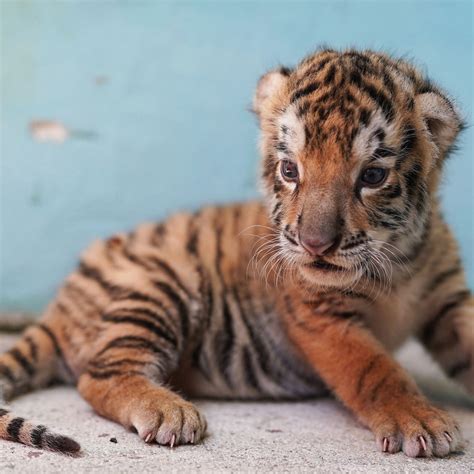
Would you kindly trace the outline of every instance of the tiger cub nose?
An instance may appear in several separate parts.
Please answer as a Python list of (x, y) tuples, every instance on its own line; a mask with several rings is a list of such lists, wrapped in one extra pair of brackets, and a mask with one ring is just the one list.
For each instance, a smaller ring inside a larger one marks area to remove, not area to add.
[(300, 238), (301, 245), (305, 248), (305, 250), (313, 256), (324, 256), (337, 249), (341, 240), (341, 235), (333, 236), (327, 238)]

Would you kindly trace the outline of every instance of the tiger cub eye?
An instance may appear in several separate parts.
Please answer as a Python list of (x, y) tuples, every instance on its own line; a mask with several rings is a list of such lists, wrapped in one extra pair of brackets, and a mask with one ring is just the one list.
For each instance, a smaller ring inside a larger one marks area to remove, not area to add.
[(291, 161), (287, 160), (283, 160), (281, 163), (281, 173), (284, 179), (288, 181), (296, 181), (298, 178), (298, 169), (297, 164)]
[(388, 175), (388, 169), (372, 167), (365, 169), (360, 178), (362, 185), (369, 187), (376, 187), (382, 185)]

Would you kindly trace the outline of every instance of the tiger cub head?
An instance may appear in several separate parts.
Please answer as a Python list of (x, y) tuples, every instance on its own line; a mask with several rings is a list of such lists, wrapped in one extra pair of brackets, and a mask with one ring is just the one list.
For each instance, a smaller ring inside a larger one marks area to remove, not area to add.
[(407, 62), (374, 52), (321, 50), (305, 59), (293, 69), (282, 68), (268, 72), (259, 81), (254, 100), (254, 110), (258, 117), (261, 131), (262, 180), (271, 220), (278, 235), (279, 247), (287, 261), (299, 268), (307, 278), (324, 285), (347, 284), (380, 272), (380, 266), (410, 258), (427, 236), (432, 206), (436, 204), (436, 193), (443, 162), (461, 128), (461, 120), (453, 105), (443, 92)]

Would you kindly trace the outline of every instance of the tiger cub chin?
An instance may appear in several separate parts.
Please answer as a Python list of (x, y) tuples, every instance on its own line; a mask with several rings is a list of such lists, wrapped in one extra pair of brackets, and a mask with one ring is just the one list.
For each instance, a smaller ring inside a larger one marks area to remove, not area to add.
[[(79, 392), (98, 413), (136, 431), (145, 442), (171, 445), (197, 443), (206, 433), (206, 421), (197, 408), (167, 387), (177, 387), (189, 395), (245, 399), (297, 399), (331, 392), (373, 431), (379, 451), (393, 453), (401, 450), (409, 456), (444, 456), (463, 447), (459, 427), (449, 414), (431, 404), (390, 354), (411, 335), (419, 339), (450, 376), (474, 393), (474, 302), (466, 284), (455, 241), (441, 215), (437, 192), (444, 161), (463, 124), (448, 97), (410, 64), (377, 52), (320, 50), (293, 68), (281, 68), (265, 74), (259, 81), (253, 105), (261, 128), (262, 179), (266, 201), (205, 208), (195, 213), (180, 213), (161, 223), (145, 224), (131, 233), (123, 233), (95, 243), (83, 254), (77, 270), (69, 276), (38, 324), (29, 328), (15, 346), (0, 357), (0, 388), (5, 400), (58, 379), (77, 385)], [(73, 454), (81, 449), (77, 442), (0, 409), (0, 438)]]

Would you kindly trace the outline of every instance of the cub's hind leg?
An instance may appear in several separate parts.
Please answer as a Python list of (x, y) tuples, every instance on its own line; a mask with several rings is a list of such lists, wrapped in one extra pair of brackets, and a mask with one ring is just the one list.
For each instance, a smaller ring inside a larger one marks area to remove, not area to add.
[(97, 351), (90, 361), (86, 369), (79, 379), (78, 388), (81, 394), (98, 413), (125, 426), (136, 430), (141, 438), (147, 442), (155, 440), (160, 444), (171, 445), (198, 442), (206, 432), (206, 422), (195, 406), (164, 386), (170, 374), (176, 369), (183, 345), (182, 335), (177, 335), (181, 329), (179, 324), (174, 325), (171, 320), (145, 309), (130, 308), (130, 302), (116, 302), (102, 318), (111, 323), (96, 347)]
[(431, 306), (433, 310), (418, 335), (421, 341), (445, 371), (447, 375), (463, 385), (474, 396), (474, 298), (466, 288), (452, 288), (442, 294), (438, 293), (435, 300)]
[(26, 329), (22, 336), (11, 349), (0, 355), (0, 399), (9, 400), (22, 393), (45, 386), (57, 379), (68, 369), (64, 359), (56, 337), (47, 322), (41, 322)]
[(7, 409), (1, 406), (2, 400), (9, 400), (24, 392), (45, 386), (58, 378), (69, 379), (72, 375), (63, 355), (60, 345), (53, 331), (52, 316), (55, 312), (53, 304), (41, 322), (28, 328), (14, 346), (8, 351), (0, 355), (0, 439), (18, 442), (37, 448), (42, 448), (74, 455), (80, 451), (80, 445), (72, 439), (52, 431), (43, 425), (36, 424), (15, 415)]

